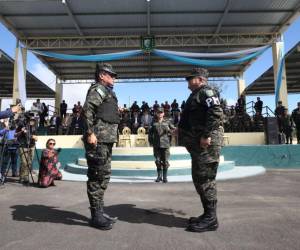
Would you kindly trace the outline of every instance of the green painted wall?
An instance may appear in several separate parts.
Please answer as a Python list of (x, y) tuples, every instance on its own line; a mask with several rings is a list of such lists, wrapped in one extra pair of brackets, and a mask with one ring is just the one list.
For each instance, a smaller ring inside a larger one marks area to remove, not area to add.
[(244, 166), (259, 165), (263, 166), (267, 168), (300, 168), (300, 145), (261, 145), (259, 146), (227, 146), (222, 149), (222, 153), (227, 161), (235, 161), (236, 166)]

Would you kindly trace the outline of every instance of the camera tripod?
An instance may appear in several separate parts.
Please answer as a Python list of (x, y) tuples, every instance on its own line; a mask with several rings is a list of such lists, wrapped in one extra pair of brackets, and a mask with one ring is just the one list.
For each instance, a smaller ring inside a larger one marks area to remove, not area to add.
[[(28, 157), (30, 157), (30, 155), (29, 153), (31, 150), (30, 144), (28, 142), (28, 136), (29, 138), (31, 137), (27, 135), (26, 138), (26, 143), (27, 144), (23, 145), (18, 142), (15, 144), (18, 145), (17, 150), (16, 148), (17, 151), (19, 147), (20, 157), (24, 156), (25, 162), (25, 166), (27, 169), (29, 173), (33, 184), (35, 184), (35, 183), (32, 172), (32, 160), (30, 165)], [(6, 137), (6, 132), (3, 137), (3, 141), (2, 145), (3, 145), (1, 152), (0, 166), (2, 167), (4, 158), (4, 154), (8, 152), (8, 145)], [(10, 158), (9, 163), (7, 169), (4, 175), (4, 176), (1, 177), (0, 185), (4, 185), (7, 179), (7, 174), (8, 176), (9, 171), (12, 167), (12, 162)], [(34, 149), (35, 155), (39, 164), (40, 164), (40, 162), (36, 146), (34, 146)]]
[[(26, 162), (25, 166), (28, 170), (29, 171), (32, 182), (33, 183), (35, 183), (32, 172), (32, 169), (29, 163), (28, 157), (27, 153), (30, 149), (31, 150), (30, 148), (27, 148), (27, 152), (26, 152), (24, 151), (26, 150), (22, 147), (19, 148), (20, 156), (24, 155), (25, 160)], [(6, 170), (4, 174), (3, 176), (2, 174), (0, 185), (4, 185), (6, 183), (8, 174), (10, 170), (12, 167), (12, 162), (10, 158), (8, 164), (8, 165)], [(2, 166), (4, 162), (4, 154), (5, 154), (9, 153), (10, 149), (8, 149), (7, 145), (4, 145), (2, 150), (1, 165)], [(36, 155), (36, 156), (38, 160), (38, 155)], [(19, 149), (15, 149), (16, 151)]]

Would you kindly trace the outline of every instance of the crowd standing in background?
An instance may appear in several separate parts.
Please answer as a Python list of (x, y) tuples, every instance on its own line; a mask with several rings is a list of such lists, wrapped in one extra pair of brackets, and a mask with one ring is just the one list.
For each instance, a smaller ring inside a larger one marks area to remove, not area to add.
[[(281, 139), (281, 143), (292, 143), (293, 132), (295, 132), (297, 137), (297, 142), (300, 143), (300, 110), (299, 105), (290, 115), (280, 100), (273, 114), (267, 113), (260, 97), (257, 97), (257, 101), (253, 103), (251, 107), (247, 106), (244, 95), (241, 95), (235, 105), (228, 106), (225, 99), (221, 99), (221, 105), (224, 114), (223, 121), (224, 132), (264, 132), (264, 117), (271, 115), (276, 116), (277, 118), (279, 132), (283, 135)], [(38, 127), (39, 134), (58, 135), (79, 135), (83, 133), (82, 110), (82, 106), (79, 101), (73, 105), (73, 109), (68, 109), (69, 105), (63, 100), (58, 111), (54, 107), (52, 112), (49, 107), (38, 99), (33, 104), (30, 111), (33, 113)], [(149, 133), (149, 129), (159, 108), (163, 108), (165, 119), (172, 123), (176, 128), (178, 125), (185, 106), (185, 101), (178, 103), (175, 98), (172, 102), (166, 101), (160, 104), (156, 99), (152, 105), (143, 100), (140, 106), (136, 100), (129, 108), (126, 104), (119, 108), (120, 115), (119, 134), (126, 127), (130, 128), (132, 134), (137, 134), (138, 127), (144, 127), (147, 133)]]
[[(7, 144), (4, 148), (2, 143), (0, 147), (2, 154), (0, 170), (0, 182), (2, 181), (6, 171), (11, 163), (11, 173), (13, 177), (20, 177), (20, 183), (29, 184), (29, 171), (27, 162), (31, 163), (34, 156), (34, 148), (36, 139), (36, 135), (81, 135), (83, 131), (82, 106), (80, 102), (77, 102), (72, 109), (68, 109), (68, 105), (64, 99), (60, 105), (60, 110), (52, 110), (38, 99), (33, 104), (30, 110), (32, 114), (29, 127), (31, 136), (30, 140), (25, 142), (26, 135), (24, 126), (9, 123), (7, 118), (12, 117), (16, 112), (20, 111), (20, 106), (15, 106), (0, 113), (0, 138), (2, 142), (5, 140)], [(144, 127), (147, 134), (155, 121), (158, 110), (164, 110), (164, 120), (168, 122), (177, 129), (182, 113), (185, 107), (185, 100), (180, 105), (175, 98), (169, 105), (169, 101), (159, 104), (157, 100), (152, 104), (143, 101), (140, 107), (136, 100), (129, 108), (126, 104), (119, 108), (120, 122), (118, 129), (120, 135), (125, 127), (130, 128), (132, 134), (136, 134), (139, 127)], [(246, 106), (245, 97), (241, 96), (237, 101), (236, 105), (228, 106), (225, 99), (220, 100), (224, 115), (223, 120), (224, 132), (264, 132), (264, 120), (266, 116), (271, 115), (266, 113), (262, 100), (258, 96), (256, 102), (252, 104), (252, 109)], [(300, 144), (300, 101), (297, 106), (290, 114), (287, 108), (283, 106), (281, 101), (279, 101), (273, 115), (277, 118), (279, 134), (279, 143), (292, 144), (294, 135), (297, 139), (297, 143)], [(175, 143), (177, 146), (177, 138), (176, 133), (172, 133), (175, 139)]]

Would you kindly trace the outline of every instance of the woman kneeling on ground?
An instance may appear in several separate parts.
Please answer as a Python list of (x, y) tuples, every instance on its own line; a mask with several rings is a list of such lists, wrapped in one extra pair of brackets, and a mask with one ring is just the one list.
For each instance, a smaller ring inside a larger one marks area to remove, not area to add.
[(58, 162), (58, 151), (54, 149), (55, 144), (55, 140), (53, 139), (49, 139), (46, 144), (46, 148), (42, 152), (41, 160), (39, 172), (39, 180), (38, 182), (40, 187), (44, 187), (55, 186), (54, 181), (55, 180), (60, 180), (62, 179), (62, 175), (60, 171), (58, 170), (60, 166), (60, 162)]

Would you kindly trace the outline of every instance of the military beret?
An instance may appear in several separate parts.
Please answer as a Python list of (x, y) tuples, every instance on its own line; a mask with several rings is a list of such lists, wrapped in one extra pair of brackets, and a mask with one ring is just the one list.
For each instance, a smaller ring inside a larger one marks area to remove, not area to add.
[(207, 79), (209, 74), (207, 69), (203, 68), (193, 68), (190, 74), (186, 76), (186, 79), (187, 81), (195, 77), (202, 77)]

